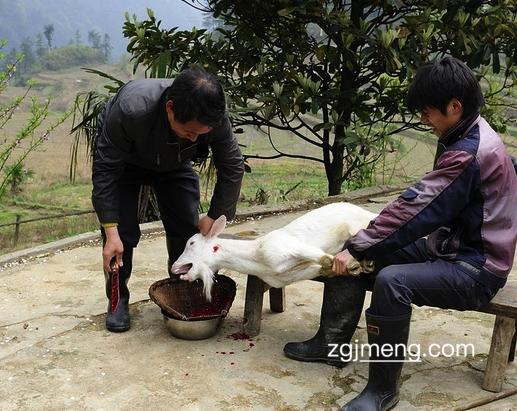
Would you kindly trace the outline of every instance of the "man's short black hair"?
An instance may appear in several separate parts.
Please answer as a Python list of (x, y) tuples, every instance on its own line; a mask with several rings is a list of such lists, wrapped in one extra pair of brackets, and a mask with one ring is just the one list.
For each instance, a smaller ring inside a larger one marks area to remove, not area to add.
[(166, 101), (171, 100), (173, 103), (173, 110), (175, 119), (181, 123), (185, 123), (192, 120), (196, 120), (201, 123), (207, 126), (214, 127), (220, 124), (226, 110), (224, 90), (216, 77), (200, 68), (194, 67), (182, 71), (175, 79), (166, 92)]
[(414, 113), (421, 112), (427, 107), (432, 107), (437, 109), (446, 114), (447, 105), (454, 98), (461, 102), (463, 109), (463, 113), (462, 117), (464, 118), (479, 110), (484, 103), (484, 99), (480, 86), (471, 69), (462, 62), (452, 57), (445, 57), (446, 58), (424, 65), (418, 69), (416, 74), (409, 88), (407, 100), (409, 110)]

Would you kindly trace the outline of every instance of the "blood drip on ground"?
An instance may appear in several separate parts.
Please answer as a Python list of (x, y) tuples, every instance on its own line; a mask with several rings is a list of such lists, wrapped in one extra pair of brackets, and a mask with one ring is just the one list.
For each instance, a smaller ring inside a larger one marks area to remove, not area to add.
[(234, 340), (234, 341), (239, 340), (245, 340), (252, 341), (252, 338), (248, 335), (244, 333), (235, 333), (228, 335), (227, 339), (228, 338), (230, 338)]
[[(254, 340), (248, 334), (244, 333), (234, 333), (229, 335), (228, 334), (227, 338), (231, 338), (235, 341), (239, 340), (248, 342), (248, 347), (242, 351), (244, 352), (248, 352), (251, 348), (255, 346)], [(231, 355), (234, 352), (230, 352)]]

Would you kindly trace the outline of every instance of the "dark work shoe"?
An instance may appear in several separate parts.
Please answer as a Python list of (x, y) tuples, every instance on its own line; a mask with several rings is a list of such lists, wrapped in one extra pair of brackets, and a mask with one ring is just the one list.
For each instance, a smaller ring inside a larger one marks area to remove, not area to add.
[(132, 261), (133, 249), (129, 247), (125, 247), (123, 255), (123, 266), (116, 271), (109, 273), (105, 272), (106, 286), (106, 295), (108, 299), (108, 304), (106, 322), (106, 328), (112, 332), (123, 332), (130, 329), (129, 303), (130, 293), (127, 284), (131, 274), (132, 268)]
[[(314, 362), (323, 362), (336, 367), (343, 367), (348, 363), (340, 358), (340, 352), (347, 351), (350, 347), (341, 347), (342, 344), (349, 344), (355, 331), (361, 315), (367, 286), (365, 282), (359, 277), (334, 277), (324, 279), (324, 290), (319, 329), (314, 337), (304, 342), (289, 342), (284, 347), (284, 353), (286, 357), (299, 361)], [(337, 350), (334, 348), (337, 343)]]
[(392, 409), (399, 401), (400, 378), (405, 356), (405, 350), (408, 340), (411, 314), (394, 317), (387, 317), (370, 314), (367, 309), (366, 313), (368, 341), (371, 347), (378, 347), (378, 351), (373, 349), (370, 356), (368, 381), (366, 386), (360, 394), (344, 406), (340, 411), (386, 411)]
[(115, 332), (122, 332), (126, 331), (130, 329), (130, 321), (128, 305), (129, 304), (119, 303), (117, 308), (115, 312), (111, 312), (111, 304), (110, 302), (106, 319), (106, 327), (108, 331)]
[(287, 343), (284, 347), (284, 352), (285, 356), (291, 359), (304, 362), (322, 362), (335, 367), (342, 368), (347, 365), (347, 361), (343, 361), (337, 356), (340, 350), (334, 351), (336, 355), (328, 356), (332, 354), (332, 349), (318, 334), (305, 342), (293, 342)]
[[(130, 326), (130, 322), (128, 302), (129, 298), (129, 292), (125, 283), (121, 288), (121, 279), (118, 271), (113, 273), (109, 274), (109, 282), (111, 286), (111, 291), (108, 304), (106, 322), (106, 327), (109, 331), (116, 332), (123, 332), (129, 330)], [(122, 269), (126, 266), (120, 268)]]

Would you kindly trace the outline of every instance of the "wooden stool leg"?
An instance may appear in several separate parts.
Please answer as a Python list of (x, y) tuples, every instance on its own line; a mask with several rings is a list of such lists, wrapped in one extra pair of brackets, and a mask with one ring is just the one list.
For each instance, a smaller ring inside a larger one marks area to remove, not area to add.
[(517, 320), (516, 322), (516, 326), (514, 332), (513, 338), (511, 343), (509, 355), (508, 360), (508, 362), (513, 362), (514, 360), (516, 348), (517, 338)]
[(516, 323), (515, 319), (497, 315), (495, 321), (491, 343), (489, 354), (487, 361), (482, 388), (488, 391), (497, 392), (501, 391), (508, 359), (511, 344), (515, 331)]
[(269, 291), (269, 295), (270, 307), (271, 311), (280, 313), (285, 311), (285, 288), (271, 288)]
[(243, 332), (250, 336), (257, 336), (260, 332), (261, 318), (263, 305), (264, 287), (264, 282), (257, 277), (248, 274), (247, 281), (243, 325)]

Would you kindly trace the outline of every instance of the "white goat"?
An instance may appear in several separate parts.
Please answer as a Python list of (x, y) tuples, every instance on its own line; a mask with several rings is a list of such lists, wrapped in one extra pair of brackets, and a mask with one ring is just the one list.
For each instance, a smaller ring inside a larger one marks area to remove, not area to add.
[(273, 287), (280, 288), (296, 281), (310, 279), (323, 275), (330, 276), (334, 255), (341, 251), (345, 241), (367, 225), (377, 215), (351, 203), (332, 203), (306, 213), (285, 226), (252, 240), (226, 239), (217, 237), (226, 227), (226, 219), (224, 215), (215, 221), (208, 235), (196, 234), (189, 239), (183, 253), (171, 267), (171, 273), (180, 275), (180, 279), (190, 281), (201, 279), (204, 284), (204, 292), (207, 299), (211, 299), (214, 272), (222, 268), (256, 276)]

